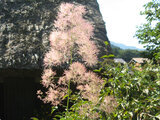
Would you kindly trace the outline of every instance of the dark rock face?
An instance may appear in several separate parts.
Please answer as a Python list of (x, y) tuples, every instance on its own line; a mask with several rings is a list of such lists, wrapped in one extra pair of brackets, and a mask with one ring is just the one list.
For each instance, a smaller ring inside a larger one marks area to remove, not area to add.
[[(56, 17), (57, 9), (61, 2), (72, 2), (72, 0), (42, 0), (40, 2), (35, 0), (31, 2), (26, 1), (16, 2), (4, 2), (0, 0), (0, 68), (4, 68), (4, 69), (8, 68), (29, 69), (37, 69), (42, 68), (43, 64), (43, 59), (44, 55), (47, 51), (49, 48), (49, 42), (48, 37), (50, 33), (53, 28), (53, 23)], [(75, 2), (85, 5), (88, 11), (87, 15), (84, 17), (93, 23), (95, 27), (95, 34), (93, 38), (92, 38), (96, 43), (101, 52), (99, 56), (106, 54), (105, 48), (104, 41), (108, 41), (109, 43), (106, 33), (104, 21), (103, 21), (101, 13), (100, 13), (98, 4), (96, 0), (73, 0)], [(110, 52), (110, 46), (108, 46), (107, 50), (109, 54)]]

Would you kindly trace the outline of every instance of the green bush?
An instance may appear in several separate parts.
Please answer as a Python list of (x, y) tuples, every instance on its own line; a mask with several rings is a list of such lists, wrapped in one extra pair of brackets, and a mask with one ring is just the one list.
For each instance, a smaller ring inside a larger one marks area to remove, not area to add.
[(139, 70), (133, 66), (129, 67), (126, 65), (123, 66), (119, 64), (108, 64), (108, 60), (106, 60), (100, 64), (102, 66), (98, 71), (100, 75), (104, 77), (105, 80), (106, 78), (106, 83), (107, 87), (103, 90), (103, 94), (112, 95), (116, 98), (118, 105), (115, 111), (107, 116), (107, 119), (111, 119), (116, 120), (116, 119), (121, 120), (125, 120), (123, 119), (130, 120), (156, 120), (160, 119), (160, 66), (149, 63), (146, 64), (140, 69)]

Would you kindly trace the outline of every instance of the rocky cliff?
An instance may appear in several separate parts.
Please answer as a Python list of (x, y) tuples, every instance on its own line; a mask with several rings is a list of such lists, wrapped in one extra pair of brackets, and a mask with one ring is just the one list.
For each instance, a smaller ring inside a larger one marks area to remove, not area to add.
[[(95, 33), (94, 37), (92, 38), (96, 43), (101, 52), (99, 56), (106, 53), (104, 43), (104, 41), (108, 41), (106, 34), (105, 25), (100, 12), (98, 4), (96, 0), (43, 0), (39, 1), (34, 0), (22, 1), (11, 1), (5, 2), (2, 0), (0, 0), (0, 68), (6, 69), (7, 68), (30, 69), (37, 69), (42, 68), (43, 62), (44, 53), (48, 50), (49, 46), (49, 42), (48, 37), (50, 33), (53, 28), (53, 23), (56, 17), (57, 9), (61, 2), (77, 2), (86, 6), (88, 12), (85, 18), (92, 22), (95, 27), (94, 33)], [(110, 46), (108, 46), (108, 52), (110, 52)]]

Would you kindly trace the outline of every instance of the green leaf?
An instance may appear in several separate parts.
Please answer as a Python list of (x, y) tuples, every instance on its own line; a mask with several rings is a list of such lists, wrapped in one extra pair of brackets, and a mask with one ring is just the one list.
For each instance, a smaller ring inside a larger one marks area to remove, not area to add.
[(67, 94), (62, 98), (64, 99), (68, 97), (68, 94)]
[(55, 117), (61, 118), (63, 116), (59, 115), (55, 115)]
[(98, 69), (92, 71), (96, 72), (101, 72), (102, 68)]
[(112, 54), (108, 55), (105, 55), (100, 58), (113, 58), (115, 56)]
[(31, 117), (31, 120), (39, 120), (39, 119), (35, 117)]
[(109, 43), (106, 41), (104, 42), (107, 47)]
[(59, 108), (57, 106), (53, 106), (51, 112), (51, 114), (56, 110)]

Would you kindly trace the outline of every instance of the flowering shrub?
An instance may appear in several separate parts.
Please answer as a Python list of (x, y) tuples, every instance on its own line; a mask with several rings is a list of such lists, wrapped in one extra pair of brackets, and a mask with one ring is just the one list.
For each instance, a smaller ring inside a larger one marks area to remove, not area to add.
[[(54, 22), (55, 30), (51, 32), (49, 39), (50, 41), (50, 50), (45, 54), (44, 61), (44, 66), (45, 68), (42, 76), (42, 80), (41, 84), (48, 90), (45, 93), (40, 90), (37, 91), (38, 97), (40, 99), (45, 103), (51, 103), (52, 106), (66, 106), (66, 111), (58, 117), (62, 120), (65, 119), (96, 119), (100, 117), (99, 112), (95, 110), (95, 106), (100, 106), (100, 108), (109, 113), (113, 110), (106, 110), (105, 107), (114, 107), (111, 105), (109, 105), (111, 100), (115, 101), (114, 97), (106, 96), (105, 100), (101, 101), (102, 105), (99, 105), (99, 98), (101, 91), (105, 84), (103, 80), (91, 71), (87, 70), (85, 66), (91, 67), (97, 64), (98, 60), (97, 56), (99, 51), (96, 46), (94, 42), (89, 39), (93, 36), (93, 25), (88, 21), (83, 18), (83, 16), (86, 12), (85, 7), (79, 4), (61, 3), (58, 13), (57, 20)], [(62, 75), (57, 75), (56, 71), (52, 69), (55, 65), (56, 66), (66, 65), (66, 63), (68, 67), (64, 71)], [(87, 112), (83, 112), (86, 110)]]

